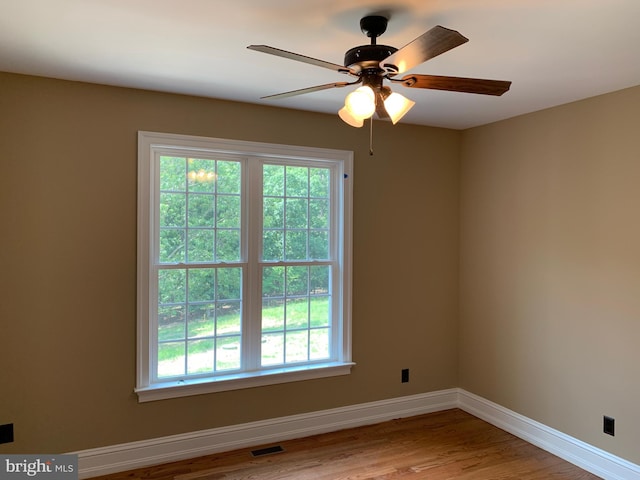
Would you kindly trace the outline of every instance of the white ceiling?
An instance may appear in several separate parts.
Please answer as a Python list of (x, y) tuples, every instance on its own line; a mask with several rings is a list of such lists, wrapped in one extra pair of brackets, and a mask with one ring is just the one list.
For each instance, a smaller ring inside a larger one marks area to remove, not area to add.
[(278, 100), (259, 100), (261, 96), (337, 81), (351, 81), (350, 77), (322, 68), (249, 50), (249, 44), (264, 44), (342, 65), (347, 49), (370, 42), (359, 29), (359, 19), (367, 14), (385, 12), (391, 17), (387, 31), (377, 42), (400, 48), (436, 24), (459, 31), (471, 41), (411, 70), (415, 73), (512, 80), (511, 90), (501, 97), (393, 87), (418, 103), (401, 122), (462, 129), (640, 84), (640, 0), (228, 0), (0, 0), (0, 71), (188, 94), (335, 114), (342, 105), (347, 89), (334, 89)]

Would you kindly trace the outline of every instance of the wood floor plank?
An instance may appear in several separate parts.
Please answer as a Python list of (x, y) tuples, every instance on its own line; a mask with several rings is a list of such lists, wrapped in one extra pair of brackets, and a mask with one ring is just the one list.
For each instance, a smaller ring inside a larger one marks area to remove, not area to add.
[(284, 452), (257, 457), (251, 455), (251, 450), (275, 446), (271, 445), (258, 445), (250, 449), (244, 449), (98, 477), (95, 480), (423, 480), (561, 480), (595, 480), (599, 478), (512, 435), (458, 409), (440, 412), (281, 442)]

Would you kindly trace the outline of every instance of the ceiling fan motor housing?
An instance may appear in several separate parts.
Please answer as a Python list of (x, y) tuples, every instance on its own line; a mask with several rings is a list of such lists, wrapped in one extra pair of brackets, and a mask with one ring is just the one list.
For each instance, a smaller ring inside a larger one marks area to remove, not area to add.
[(372, 69), (380, 70), (380, 74), (385, 73), (380, 67), (380, 62), (397, 51), (397, 48), (384, 45), (363, 45), (350, 49), (345, 53), (344, 64), (347, 67), (357, 72)]

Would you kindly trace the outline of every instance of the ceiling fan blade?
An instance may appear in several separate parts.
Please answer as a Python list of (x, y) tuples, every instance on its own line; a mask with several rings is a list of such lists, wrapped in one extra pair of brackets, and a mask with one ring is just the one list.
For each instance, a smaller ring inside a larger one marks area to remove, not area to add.
[(512, 81), (493, 80), (470, 78), (413, 74), (403, 77), (400, 81), (406, 87), (441, 90), (499, 96), (508, 91)]
[(354, 84), (359, 82), (337, 82), (321, 85), (290, 91), (261, 97), (261, 99), (273, 99), (286, 98), (290, 97), (319, 91), (334, 88), (339, 88)]
[(249, 45), (247, 48), (252, 50), (277, 56), (313, 65), (333, 70), (341, 73), (356, 74), (353, 70), (344, 66), (317, 59), (299, 54), (264, 45)]
[(426, 32), (414, 40), (380, 62), (380, 67), (390, 75), (394, 75), (402, 73), (426, 61), (467, 42), (468, 39), (456, 31), (440, 26), (436, 26)]

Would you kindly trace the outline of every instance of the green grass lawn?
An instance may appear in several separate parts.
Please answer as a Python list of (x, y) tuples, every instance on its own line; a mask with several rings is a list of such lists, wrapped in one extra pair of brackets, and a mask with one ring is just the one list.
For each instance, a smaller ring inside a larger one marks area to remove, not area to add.
[[(289, 302), (286, 307), (286, 329), (284, 304), (275, 302), (271, 305), (264, 306), (262, 310), (263, 351), (262, 352), (263, 364), (274, 364), (283, 363), (283, 342), (285, 329), (287, 333), (287, 360), (306, 357), (307, 353), (307, 328), (318, 329), (317, 335), (311, 334), (311, 346), (312, 355), (321, 355), (328, 349), (326, 337), (328, 332), (329, 304), (329, 297), (312, 297), (309, 303), (306, 298)], [(213, 353), (215, 341), (214, 319), (203, 314), (202, 318), (193, 319), (188, 322), (176, 321), (160, 326), (158, 333), (159, 340), (171, 343), (161, 343), (158, 352), (159, 376), (167, 376), (180, 375), (184, 373), (185, 340), (188, 340), (189, 374), (213, 371)], [(240, 368), (240, 344), (241, 320), (239, 312), (229, 312), (218, 316), (215, 320), (217, 325), (218, 349), (216, 370)]]

